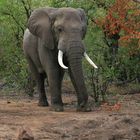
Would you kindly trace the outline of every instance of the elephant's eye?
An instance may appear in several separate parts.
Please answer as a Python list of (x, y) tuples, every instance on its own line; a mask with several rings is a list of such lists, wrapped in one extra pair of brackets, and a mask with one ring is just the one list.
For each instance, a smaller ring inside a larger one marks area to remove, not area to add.
[(62, 29), (60, 28), (57, 30), (60, 32), (62, 32)]
[(63, 30), (63, 27), (62, 26), (58, 26), (57, 29), (57, 30), (60, 34)]

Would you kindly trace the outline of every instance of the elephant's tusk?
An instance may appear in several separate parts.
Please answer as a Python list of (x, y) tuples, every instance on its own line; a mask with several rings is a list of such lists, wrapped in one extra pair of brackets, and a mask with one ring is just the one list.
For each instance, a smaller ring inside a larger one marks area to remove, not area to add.
[(60, 66), (65, 69), (67, 69), (69, 68), (65, 66), (63, 62), (63, 52), (60, 50), (59, 49), (58, 56), (58, 61)]
[(84, 56), (89, 63), (95, 68), (97, 69), (98, 68), (94, 63), (89, 57), (86, 52), (84, 52)]

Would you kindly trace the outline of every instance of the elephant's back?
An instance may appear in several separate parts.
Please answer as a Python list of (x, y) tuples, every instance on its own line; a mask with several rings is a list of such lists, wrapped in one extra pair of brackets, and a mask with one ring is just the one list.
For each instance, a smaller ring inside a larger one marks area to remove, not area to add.
[(23, 41), (23, 48), (25, 55), (29, 55), (29, 56), (38, 54), (37, 48), (38, 46), (38, 38), (31, 33), (28, 29), (26, 29), (24, 34)]
[(29, 30), (30, 29), (26, 29), (24, 33), (23, 40), (23, 47), (24, 49), (29, 48), (27, 49), (32, 48), (37, 48), (38, 40), (38, 38), (32, 34)]
[(27, 59), (30, 59), (34, 64), (38, 70), (38, 72), (42, 72), (43, 71), (42, 66), (40, 62), (38, 51), (38, 38), (31, 33), (28, 29), (26, 29), (24, 34), (23, 41), (23, 47), (24, 53)]

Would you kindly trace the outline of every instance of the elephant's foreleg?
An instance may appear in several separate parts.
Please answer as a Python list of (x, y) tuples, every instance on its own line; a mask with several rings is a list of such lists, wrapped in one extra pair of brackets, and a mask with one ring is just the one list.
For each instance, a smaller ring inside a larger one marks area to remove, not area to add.
[[(87, 112), (91, 111), (91, 109), (88, 105), (87, 103), (88, 97), (87, 93), (85, 89), (84, 88), (83, 90), (84, 86), (81, 86), (81, 92), (80, 92), (76, 83), (76, 81), (70, 69), (69, 70), (69, 74), (73, 85), (76, 91), (77, 95), (78, 102), (77, 111)], [(80, 79), (80, 75), (79, 77), (77, 73), (77, 78), (79, 78), (77, 83), (83, 81), (81, 80)]]
[(45, 92), (44, 82), (45, 78), (45, 73), (39, 73), (35, 65), (31, 59), (29, 58), (27, 58), (28, 64), (29, 62), (29, 67), (34, 78), (36, 82), (39, 94), (39, 101), (38, 105), (41, 106), (48, 106), (48, 103), (47, 98)]
[(48, 77), (49, 87), (51, 95), (51, 103), (52, 105), (51, 110), (58, 111), (63, 111), (63, 104), (61, 96), (61, 88), (62, 80), (64, 75), (64, 71), (62, 69), (58, 68), (55, 68), (48, 71)]

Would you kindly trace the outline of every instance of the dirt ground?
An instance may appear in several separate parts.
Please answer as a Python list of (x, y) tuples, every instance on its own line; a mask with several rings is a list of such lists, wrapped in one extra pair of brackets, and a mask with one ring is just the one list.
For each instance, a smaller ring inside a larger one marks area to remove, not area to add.
[(29, 99), (31, 98), (23, 97), (11, 93), (11, 95), (4, 96), (0, 93), (0, 140), (16, 140), (17, 136), (21, 127), (26, 127), (30, 128), (34, 136), (35, 140), (140, 140), (140, 94), (124, 95), (118, 96), (120, 103), (114, 106), (110, 106), (106, 104), (99, 107), (93, 106), (92, 112), (84, 113), (76, 112), (76, 99), (75, 95), (71, 94), (63, 95), (63, 100), (65, 104), (65, 112), (54, 112), (49, 110), (49, 107), (37, 107), (37, 98)]

